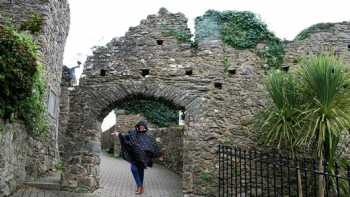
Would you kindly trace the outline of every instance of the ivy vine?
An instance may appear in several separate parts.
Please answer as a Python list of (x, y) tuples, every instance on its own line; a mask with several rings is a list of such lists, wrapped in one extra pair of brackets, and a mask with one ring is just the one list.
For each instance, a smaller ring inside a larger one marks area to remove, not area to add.
[(46, 87), (43, 78), (43, 66), (40, 62), (39, 53), (39, 47), (33, 40), (29, 34), (19, 32), (12, 26), (0, 25), (0, 118), (7, 120), (18, 118), (24, 120), (25, 124), (32, 133), (36, 135), (40, 135), (46, 133), (48, 129), (46, 114), (46, 102), (44, 101), (45, 89)]
[(161, 100), (141, 99), (140, 100), (136, 99), (129, 99), (116, 106), (119, 109), (124, 109), (129, 114), (143, 114), (148, 121), (160, 127), (168, 127), (173, 124), (176, 124), (178, 120), (178, 112), (177, 107), (165, 102)]
[(208, 18), (212, 19), (206, 21), (213, 21), (217, 24), (220, 35), (221, 40), (226, 44), (234, 48), (239, 49), (255, 49), (258, 43), (262, 43), (266, 45), (263, 49), (257, 50), (257, 55), (264, 59), (264, 63), (270, 67), (274, 67), (278, 68), (283, 62), (284, 52), (282, 43), (280, 39), (276, 37), (273, 33), (268, 30), (267, 25), (260, 20), (254, 13), (247, 11), (225, 11), (221, 12), (213, 10), (208, 10), (204, 15), (196, 18), (196, 24), (200, 24), (200, 21), (204, 21)]

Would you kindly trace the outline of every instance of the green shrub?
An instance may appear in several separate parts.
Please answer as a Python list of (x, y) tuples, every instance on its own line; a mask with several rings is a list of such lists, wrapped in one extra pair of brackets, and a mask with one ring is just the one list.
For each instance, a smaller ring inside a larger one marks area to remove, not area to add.
[(36, 134), (43, 133), (47, 130), (46, 115), (46, 105), (44, 101), (45, 85), (42, 74), (43, 74), (43, 66), (39, 64), (38, 46), (35, 44), (30, 35), (24, 33), (20, 33), (12, 27), (8, 26), (0, 26), (0, 118), (11, 120), (14, 116), (24, 120), (30, 131)]

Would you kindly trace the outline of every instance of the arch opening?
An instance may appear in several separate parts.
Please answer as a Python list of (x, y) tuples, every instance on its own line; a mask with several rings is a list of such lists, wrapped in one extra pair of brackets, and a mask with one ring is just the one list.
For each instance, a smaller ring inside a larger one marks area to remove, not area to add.
[[(110, 157), (119, 158), (120, 156), (120, 144), (118, 139), (112, 139), (110, 134), (115, 131), (125, 133), (131, 129), (133, 129), (136, 123), (141, 120), (146, 120), (149, 125), (149, 134), (155, 138), (164, 156), (162, 160), (156, 158), (155, 163), (165, 167), (169, 170), (181, 176), (182, 176), (183, 166), (183, 139), (185, 123), (184, 118), (184, 108), (177, 105), (163, 98), (146, 97), (141, 95), (132, 95), (108, 107), (105, 111), (108, 109), (113, 108), (103, 121), (101, 125), (106, 125), (106, 121), (115, 121), (113, 125), (109, 123), (111, 127), (105, 130), (101, 128), (102, 132), (101, 139), (101, 146), (103, 153), (107, 153)], [(110, 118), (111, 114), (115, 114), (115, 120)]]

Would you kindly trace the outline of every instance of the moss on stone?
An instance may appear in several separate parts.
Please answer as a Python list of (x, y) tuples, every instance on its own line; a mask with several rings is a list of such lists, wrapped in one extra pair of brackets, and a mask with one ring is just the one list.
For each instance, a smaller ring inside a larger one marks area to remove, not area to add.
[(28, 31), (32, 34), (37, 34), (41, 32), (44, 20), (42, 16), (36, 13), (33, 13), (29, 19), (21, 24), (20, 29), (22, 31)]
[(310, 37), (310, 35), (319, 32), (332, 32), (335, 25), (335, 23), (320, 23), (313, 25), (305, 29), (296, 36), (295, 40), (304, 40)]

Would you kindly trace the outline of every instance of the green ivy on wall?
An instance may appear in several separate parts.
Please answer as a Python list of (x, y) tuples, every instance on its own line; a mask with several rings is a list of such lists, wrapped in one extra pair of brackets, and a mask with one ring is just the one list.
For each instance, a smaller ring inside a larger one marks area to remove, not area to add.
[(127, 113), (132, 114), (143, 114), (148, 121), (160, 127), (168, 127), (172, 124), (176, 124), (178, 120), (178, 111), (176, 107), (169, 104), (163, 101), (157, 100), (143, 99), (137, 100), (139, 99), (132, 99), (125, 101), (118, 105), (117, 106), (118, 109), (123, 109), (127, 111)]
[(39, 46), (32, 40), (31, 36), (25, 33), (18, 32), (13, 26), (0, 26), (0, 118), (10, 120), (14, 118), (24, 119), (26, 125), (31, 132), (36, 135), (40, 135), (46, 132), (48, 128), (46, 118), (46, 103), (44, 102), (45, 88), (45, 83), (43, 79), (43, 67), (39, 62)]
[(267, 29), (267, 25), (260, 20), (254, 13), (247, 11), (225, 11), (221, 12), (213, 10), (208, 10), (204, 15), (196, 18), (196, 24), (199, 24), (199, 21), (209, 21), (205, 18), (211, 18), (211, 23), (215, 22), (214, 26), (218, 26), (218, 31), (220, 31), (220, 36), (222, 41), (226, 44), (234, 48), (239, 49), (255, 49), (258, 43), (262, 43), (266, 45), (266, 47), (257, 51), (257, 55), (264, 59), (264, 63), (269, 65), (269, 67), (274, 67), (278, 68), (283, 62), (284, 52), (282, 43), (280, 39)]

